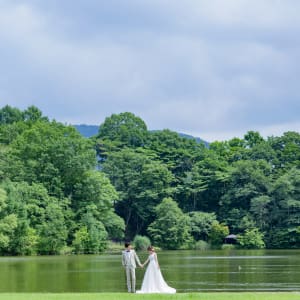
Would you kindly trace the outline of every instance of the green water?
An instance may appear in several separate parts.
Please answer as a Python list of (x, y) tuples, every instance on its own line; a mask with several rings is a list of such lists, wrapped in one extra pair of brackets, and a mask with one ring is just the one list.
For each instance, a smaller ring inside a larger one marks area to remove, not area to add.
[[(221, 291), (300, 291), (300, 250), (261, 250), (257, 251), (166, 251), (157, 253), (163, 275), (169, 285), (176, 288), (178, 292)], [(21, 257), (0, 257), (0, 292), (126, 292), (124, 271), (121, 266), (121, 256), (117, 254), (106, 255), (74, 256)], [(145, 269), (137, 268), (137, 290), (140, 286)], [(142, 262), (146, 259), (147, 253), (143, 252), (138, 254)]]

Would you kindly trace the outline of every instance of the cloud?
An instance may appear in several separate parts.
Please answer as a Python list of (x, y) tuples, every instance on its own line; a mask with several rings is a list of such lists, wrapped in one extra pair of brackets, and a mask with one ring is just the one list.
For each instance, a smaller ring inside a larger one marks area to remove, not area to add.
[(299, 100), (298, 82), (299, 74), (299, 37), (300, 21), (297, 14), (300, 3), (292, 0), (279, 1), (221, 0), (184, 1), (144, 0), (98, 2), (93, 0), (63, 1), (0, 1), (0, 61), (2, 68), (0, 79), (0, 105), (8, 103), (23, 108), (32, 104), (37, 105), (49, 116), (63, 122), (74, 123), (100, 124), (110, 114), (129, 110), (144, 119), (150, 129), (168, 128), (204, 137), (208, 140), (230, 138), (230, 135), (241, 136), (248, 130), (258, 129), (263, 132), (280, 132), (280, 126), (285, 129), (298, 130)]

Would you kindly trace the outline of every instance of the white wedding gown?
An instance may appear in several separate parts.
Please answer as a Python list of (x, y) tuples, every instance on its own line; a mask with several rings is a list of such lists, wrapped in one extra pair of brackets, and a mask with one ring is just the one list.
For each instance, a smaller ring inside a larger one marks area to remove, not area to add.
[(149, 264), (146, 270), (142, 284), (141, 290), (137, 291), (137, 293), (176, 293), (176, 289), (173, 288), (168, 286), (166, 282), (165, 282), (159, 267), (158, 266), (155, 256), (156, 256), (156, 253), (153, 253), (149, 255)]

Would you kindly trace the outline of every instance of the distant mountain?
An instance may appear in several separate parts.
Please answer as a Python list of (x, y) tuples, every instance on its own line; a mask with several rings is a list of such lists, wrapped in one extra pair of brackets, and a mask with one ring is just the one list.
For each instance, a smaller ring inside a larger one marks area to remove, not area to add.
[(180, 136), (188, 139), (192, 139), (196, 140), (197, 143), (204, 143), (206, 147), (209, 147), (209, 142), (206, 141), (198, 137), (196, 137), (186, 134), (182, 133), (178, 133)]
[[(83, 136), (88, 138), (97, 134), (98, 134), (99, 126), (95, 125), (91, 125), (81, 124), (79, 125), (73, 125)], [(182, 133), (178, 133), (181, 137), (189, 139), (195, 139), (197, 143), (204, 143), (206, 146), (207, 148), (209, 145), (210, 144), (206, 141), (205, 141), (198, 137), (196, 137)]]

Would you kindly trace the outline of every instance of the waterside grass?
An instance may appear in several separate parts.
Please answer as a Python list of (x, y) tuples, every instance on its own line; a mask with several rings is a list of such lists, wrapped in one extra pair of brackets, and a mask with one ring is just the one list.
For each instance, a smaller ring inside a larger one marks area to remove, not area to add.
[(0, 294), (0, 300), (151, 300), (197, 300), (195, 299), (204, 300), (296, 300), (300, 300), (300, 292), (251, 292), (246, 292), (242, 293), (180, 293), (172, 295), (152, 294), (140, 295), (142, 294), (114, 293), (4, 293)]

